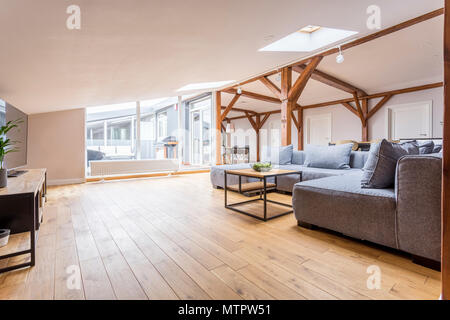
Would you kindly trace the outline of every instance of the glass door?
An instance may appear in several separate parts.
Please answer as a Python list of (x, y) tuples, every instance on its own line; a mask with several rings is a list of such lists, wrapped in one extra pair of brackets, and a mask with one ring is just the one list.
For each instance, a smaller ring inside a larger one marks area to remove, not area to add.
[(191, 137), (192, 135), (191, 142), (191, 163), (194, 164), (201, 164), (201, 156), (202, 150), (201, 145), (202, 141), (201, 130), (201, 115), (200, 111), (195, 111), (191, 113)]
[(191, 148), (190, 153), (191, 157), (190, 161), (192, 165), (211, 165), (211, 147), (212, 143), (211, 130), (211, 98), (192, 103), (192, 108), (190, 112), (191, 143)]
[(202, 110), (201, 116), (202, 120), (202, 164), (205, 165), (210, 165), (211, 161), (211, 113), (210, 109), (205, 109), (207, 110)]

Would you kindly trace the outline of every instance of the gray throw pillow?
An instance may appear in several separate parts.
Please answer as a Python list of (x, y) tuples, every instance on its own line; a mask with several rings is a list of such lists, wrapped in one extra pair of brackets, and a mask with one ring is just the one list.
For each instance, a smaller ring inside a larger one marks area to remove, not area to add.
[(434, 147), (435, 146), (433, 141), (423, 141), (425, 142), (420, 142), (418, 146), (419, 148), (419, 153), (422, 154), (429, 154), (433, 153)]
[(350, 157), (353, 145), (352, 143), (348, 143), (350, 144), (345, 144), (333, 146), (328, 146), (306, 145), (305, 150), (305, 158), (304, 165), (308, 167), (324, 168), (331, 169), (349, 169)]
[(435, 145), (433, 149), (433, 152), (431, 153), (439, 153), (442, 149), (442, 145), (436, 144)]
[(363, 175), (361, 181), (362, 188), (388, 188), (393, 186), (395, 182), (395, 173), (398, 159), (404, 155), (415, 154), (419, 154), (419, 149), (416, 142), (394, 143), (389, 142), (384, 139), (379, 143), (373, 144), (372, 143), (368, 159), (363, 169)]
[(284, 165), (291, 164), (292, 162), (293, 149), (293, 145), (289, 145), (287, 146), (280, 146), (278, 150), (276, 150), (272, 149), (271, 154), (271, 163), (274, 164)]

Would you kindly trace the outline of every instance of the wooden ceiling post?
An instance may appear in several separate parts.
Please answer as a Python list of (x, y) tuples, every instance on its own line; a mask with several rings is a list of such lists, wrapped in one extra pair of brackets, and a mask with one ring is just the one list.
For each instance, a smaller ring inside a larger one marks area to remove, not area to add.
[(257, 162), (261, 161), (260, 160), (260, 137), (261, 119), (261, 115), (257, 114), (259, 115), (256, 115), (256, 124), (257, 128), (256, 133), (256, 148)]
[(281, 74), (281, 101), (282, 99), (281, 108), (281, 145), (286, 146), (291, 144), (291, 124), (292, 118), (291, 114), (295, 107), (295, 102), (291, 99), (289, 99), (289, 92), (291, 91), (292, 81), (292, 68), (288, 67), (282, 69)]
[(222, 156), (221, 152), (222, 148), (222, 136), (221, 132), (222, 122), (222, 115), (221, 111), (222, 109), (221, 96), (221, 92), (216, 90), (215, 95), (215, 120), (216, 118), (215, 146), (216, 150), (215, 155), (216, 161), (216, 165), (218, 165), (222, 164)]
[(442, 240), (441, 268), (442, 286), (442, 293), (441, 298), (444, 300), (450, 300), (450, 86), (450, 11), (450, 0), (445, 0), (444, 29), (444, 116), (443, 120), (444, 124), (443, 131), (443, 163), (442, 186)]
[(364, 119), (363, 113), (359, 99), (356, 92), (353, 94), (355, 105), (356, 105), (356, 109), (357, 111), (362, 124), (364, 127), (365, 121), (365, 117)]
[(363, 98), (361, 108), (362, 106), (362, 113), (365, 120), (362, 126), (362, 141), (366, 142), (369, 141), (368, 124), (368, 118), (367, 120), (368, 112), (368, 99), (364, 99)]
[(246, 116), (250, 123), (252, 127), (255, 131), (256, 132), (257, 152), (257, 161), (259, 161), (259, 151), (260, 147), (259, 136), (259, 132), (261, 124), (260, 125), (261, 121), (260, 116), (258, 113), (256, 116), (256, 120), (257, 121), (253, 120), (252, 115), (251, 115), (247, 112), (246, 111)]
[(301, 108), (297, 110), (297, 114), (298, 132), (298, 150), (303, 150), (304, 148), (304, 133), (303, 114), (303, 108)]

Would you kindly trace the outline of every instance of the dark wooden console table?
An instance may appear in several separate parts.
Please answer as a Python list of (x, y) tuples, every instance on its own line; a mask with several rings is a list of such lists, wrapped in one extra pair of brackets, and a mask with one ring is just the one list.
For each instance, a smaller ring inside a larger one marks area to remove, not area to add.
[(30, 254), (30, 261), (28, 262), (6, 267), (0, 269), (0, 273), (2, 273), (21, 268), (35, 265), (35, 256), (37, 232), (42, 221), (42, 208), (47, 190), (46, 179), (46, 169), (27, 169), (27, 172), (17, 177), (12, 178), (8, 178), (8, 186), (0, 189), (0, 228), (5, 229), (10, 229), (12, 234), (30, 232), (30, 248), (26, 250), (14, 252), (0, 256), (0, 260), (6, 259), (21, 255)]

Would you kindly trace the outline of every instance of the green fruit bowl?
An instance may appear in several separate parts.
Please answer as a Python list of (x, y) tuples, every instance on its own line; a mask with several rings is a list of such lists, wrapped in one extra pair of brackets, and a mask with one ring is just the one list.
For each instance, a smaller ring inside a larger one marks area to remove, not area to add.
[(258, 172), (267, 172), (272, 170), (272, 166), (271, 163), (256, 163), (252, 165), (252, 169)]

